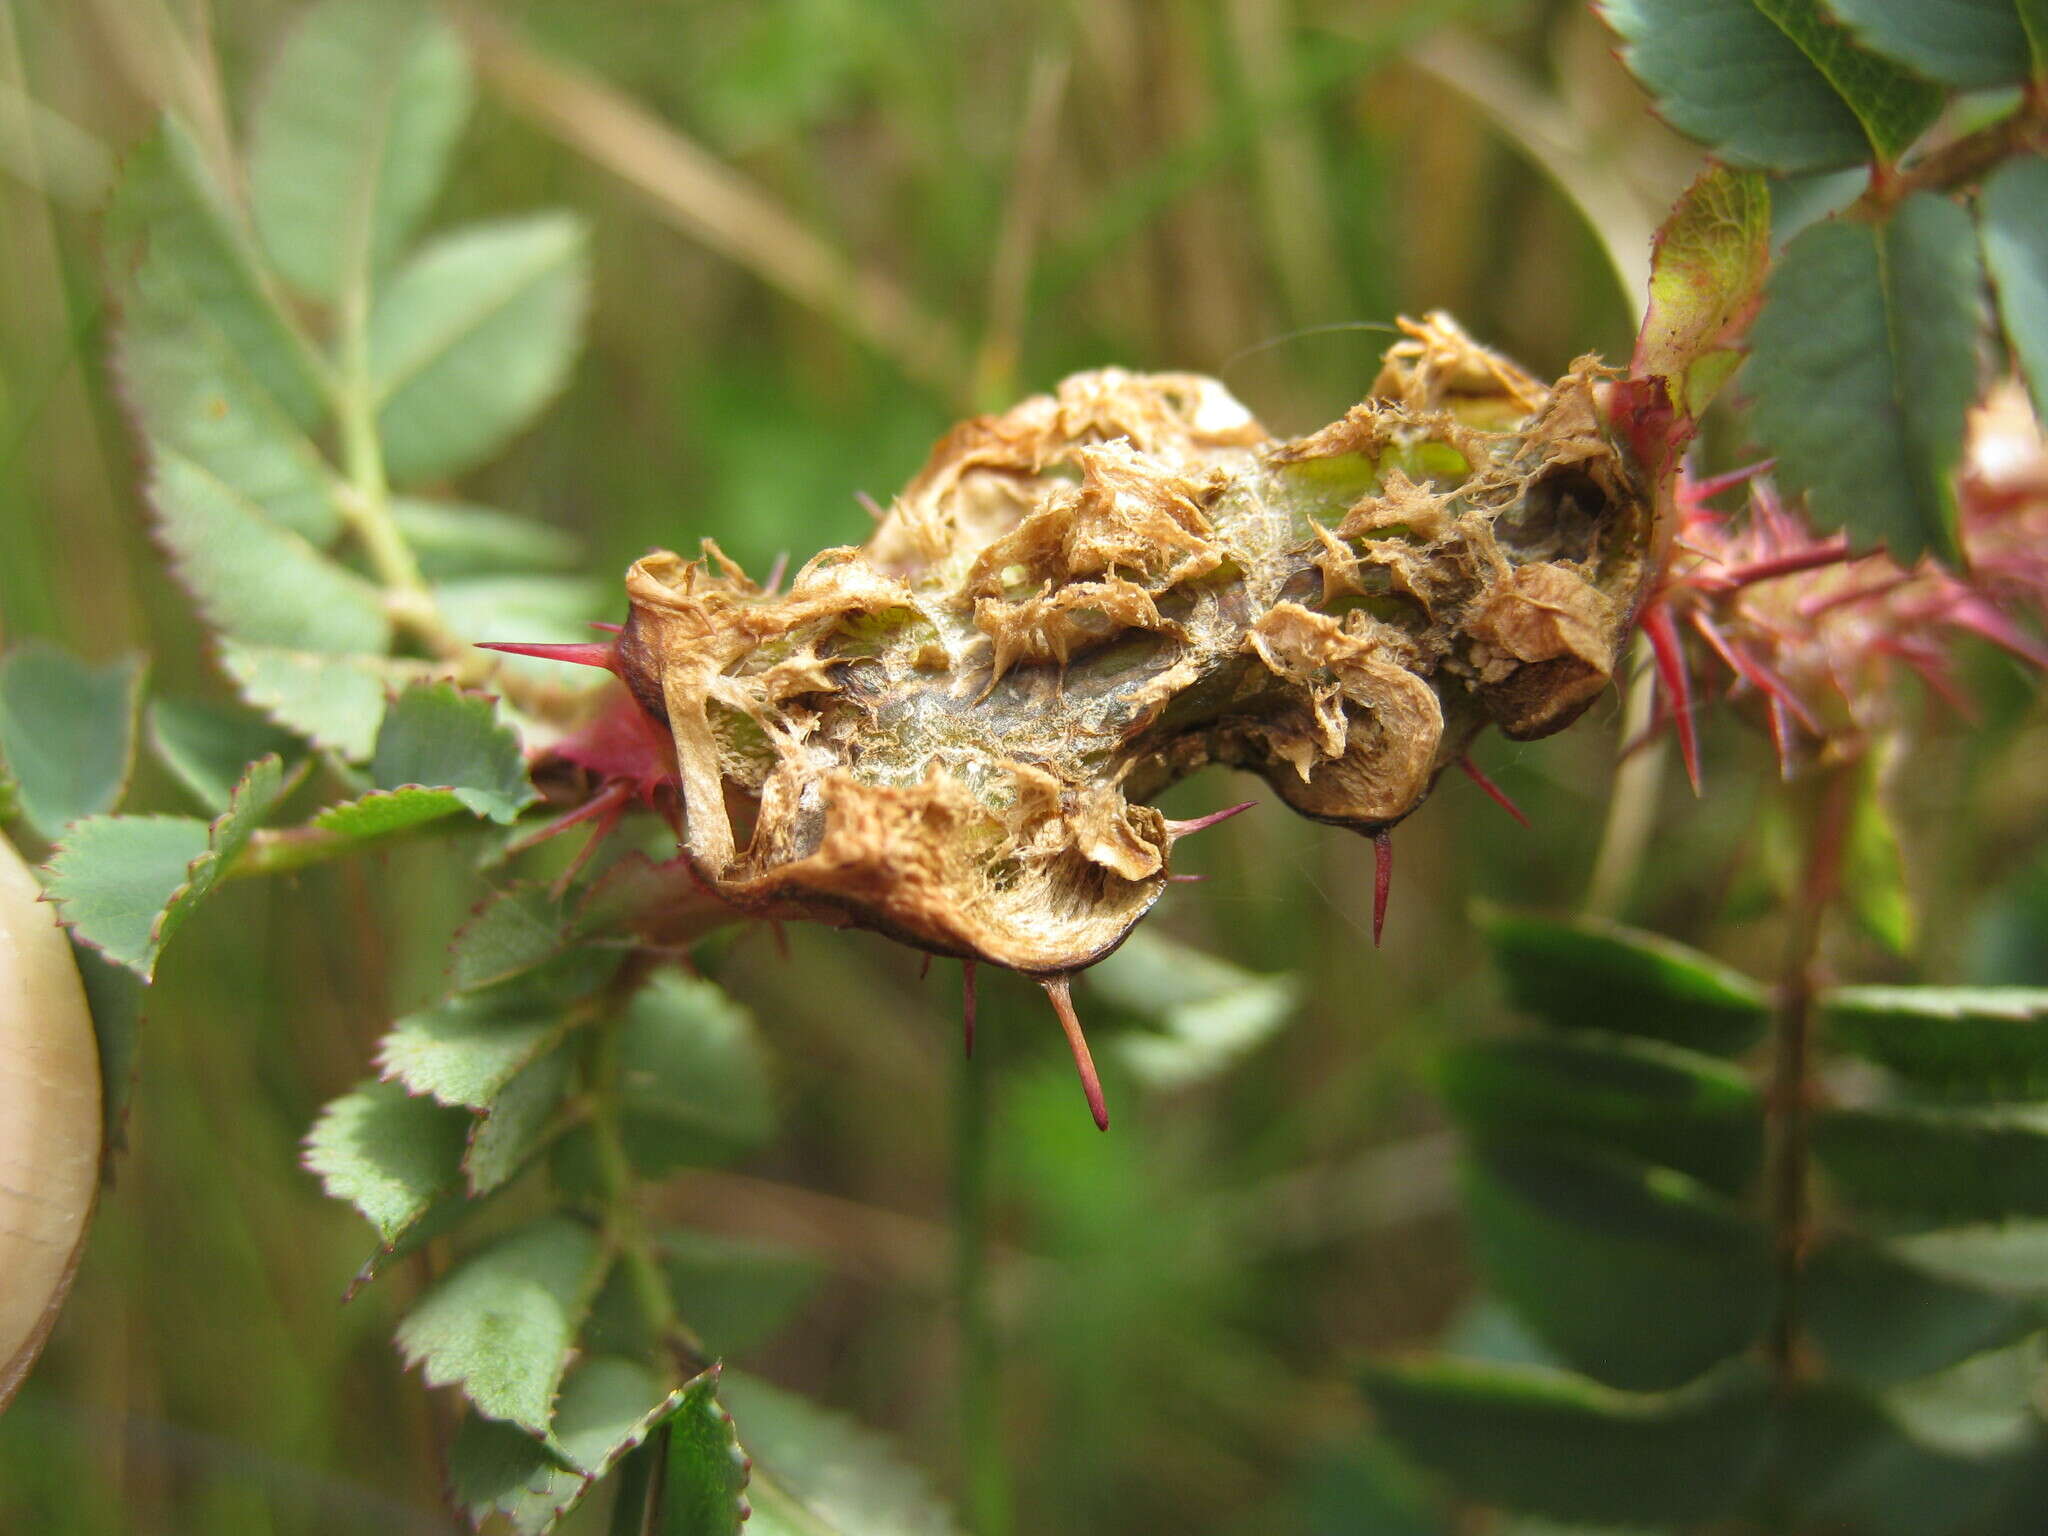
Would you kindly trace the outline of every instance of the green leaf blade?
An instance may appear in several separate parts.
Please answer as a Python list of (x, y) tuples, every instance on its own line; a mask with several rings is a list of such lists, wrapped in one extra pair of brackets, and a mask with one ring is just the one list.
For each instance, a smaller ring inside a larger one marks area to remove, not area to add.
[(399, 1019), (378, 1046), (377, 1065), (382, 1075), (443, 1104), (481, 1110), (489, 1107), (513, 1079), (550, 1049), (568, 1028), (568, 1021), (548, 1012), (530, 1016), (507, 1013), (482, 1000), (458, 997)]
[(371, 765), (372, 780), (384, 791), (426, 789), (445, 790), (473, 814), (507, 825), (537, 797), (528, 777), (517, 731), (499, 719), (496, 702), (487, 696), (464, 694), (449, 682), (424, 682), (407, 688), (393, 700), (380, 727)]
[(31, 640), (0, 656), (0, 759), (13, 784), (18, 810), (46, 841), (56, 841), (68, 823), (113, 811), (124, 796), (133, 764), (135, 727), (146, 668), (141, 657), (123, 657), (96, 668), (55, 646)]
[(1688, 1174), (1724, 1194), (1738, 1194), (1755, 1174), (1764, 1150), (1762, 1100), (1740, 1072), (1719, 1060), (1654, 1042), (1588, 1033), (1557, 1037), (1527, 1036), (1467, 1043), (1444, 1054), (1437, 1078), (1451, 1115), (1472, 1135), (1569, 1137), (1609, 1147)]
[(1756, 8), (1780, 28), (1802, 51), (1857, 117), (1878, 160), (1894, 162), (1937, 117), (1944, 99), (1943, 92), (1889, 60), (1859, 47), (1852, 35), (1827, 15), (1817, 0), (1754, 0)]
[(1595, 920), (1564, 921), (1511, 912), (1485, 912), (1479, 919), (1515, 1006), (1554, 1027), (1594, 1029), (1655, 1039), (1713, 1055), (1735, 1055), (1760, 1039), (1770, 1019), (1766, 995), (1755, 981), (1701, 953), (1657, 935)]
[(329, 0), (302, 15), (278, 60), (256, 116), (249, 175), (256, 225), (278, 269), (305, 293), (331, 302), (340, 296), (353, 266), (367, 277), (388, 265), (422, 218), (441, 185), (451, 150), (469, 114), (473, 87), (460, 38), (431, 10), (393, 0)]
[(146, 736), (156, 757), (209, 813), (216, 815), (226, 810), (246, 764), (270, 754), (289, 759), (299, 745), (291, 735), (241, 711), (193, 701), (161, 698), (152, 701), (146, 714)]
[(261, 508), (280, 525), (324, 547), (340, 528), (334, 477), (311, 438), (327, 411), (325, 373), (316, 355), (270, 292), (250, 238), (207, 170), (189, 133), (174, 119), (132, 155), (108, 218), (109, 281), (122, 311), (114, 362), (132, 406), (152, 444), (175, 450)]
[(2048, 158), (2016, 157), (1997, 169), (1983, 184), (1980, 200), (1980, 234), (1984, 259), (1996, 296), (2001, 328), (2028, 386), (2037, 418), (2048, 421)]
[(460, 1187), (460, 1166), (467, 1116), (423, 1098), (411, 1096), (399, 1084), (371, 1081), (328, 1104), (305, 1139), (303, 1165), (320, 1179), (328, 1196), (350, 1203), (370, 1222), (387, 1251), (405, 1237), (445, 1195)]
[(432, 244), (397, 272), (371, 317), (370, 336), (373, 381), (380, 403), (378, 421), (391, 477), (401, 485), (456, 475), (488, 457), (525, 425), (565, 382), (577, 348), (588, 287), (586, 233), (578, 220), (550, 214), (463, 229)]
[(1802, 1282), (1802, 1322), (1832, 1369), (1863, 1382), (1883, 1386), (1918, 1378), (2012, 1341), (2042, 1325), (2042, 1314), (2032, 1303), (1937, 1276), (1867, 1242), (1839, 1238), (1821, 1247), (1808, 1260)]
[(1967, 213), (1934, 193), (1911, 195), (1883, 227), (1837, 221), (1812, 226), (1789, 243), (1772, 276), (1763, 309), (1750, 331), (1751, 356), (1745, 372), (1756, 432), (1777, 457), (1780, 477), (1793, 489), (1806, 491), (1817, 523), (1846, 530), (1858, 549), (1881, 543), (1906, 566), (1928, 551), (1952, 560), (1956, 549), (1952, 473), (1961, 453), (1964, 418), (1975, 392), (1979, 305), (1979, 256)]
[(2024, 1109), (1972, 1110), (1832, 1110), (1818, 1117), (1813, 1128), (1813, 1150), (1833, 1189), (1850, 1205), (1916, 1225), (1943, 1226), (2048, 1216), (2048, 1111), (2037, 1106)]
[(1691, 184), (1657, 234), (1653, 248), (1649, 302), (1634, 354), (1632, 372), (1667, 378), (1675, 403), (1690, 416), (1699, 417), (1737, 360), (1734, 347), (1761, 297), (1770, 255), (1770, 195), (1764, 177), (1713, 163)]
[(1765, 1464), (1771, 1435), (1768, 1405), (1760, 1392), (1744, 1391), (1687, 1402), (1629, 1398), (1541, 1368), (1437, 1362), (1375, 1367), (1364, 1377), (1364, 1390), (1382, 1430), (1413, 1462), (1447, 1476), (1466, 1496), (1521, 1512), (1602, 1525), (1674, 1526), (1722, 1518), (1737, 1510)]
[(547, 1432), (571, 1345), (602, 1276), (607, 1256), (596, 1235), (574, 1220), (555, 1216), (513, 1233), (461, 1263), (421, 1298), (398, 1327), (397, 1344), (408, 1365), (421, 1367), (428, 1386), (458, 1385), (480, 1414), (514, 1424), (538, 1435)]
[(2029, 71), (2029, 43), (2015, 0), (1826, 0), (1826, 6), (1866, 48), (1904, 65), (1926, 79), (1964, 90), (2024, 81)]
[(418, 661), (369, 655), (339, 656), (286, 647), (244, 644), (224, 639), (218, 649), (222, 668), (235, 683), (243, 699), (277, 723), (354, 763), (369, 759), (385, 712), (387, 692), (424, 676), (428, 669)]
[(1751, 0), (1603, 0), (1600, 13), (1623, 40), (1623, 62), (1654, 97), (1659, 113), (1680, 131), (1706, 144), (1715, 154), (1738, 165), (1782, 172), (1822, 169), (1852, 164), (1869, 157), (1870, 143), (1857, 116), (1807, 54)]
[(1495, 1289), (1535, 1334), (1572, 1366), (1608, 1385), (1638, 1392), (1681, 1386), (1750, 1344), (1767, 1325), (1774, 1286), (1767, 1234), (1730, 1205), (1685, 1176), (1558, 1141), (1485, 1140), (1470, 1148), (1461, 1171), (1475, 1256)]
[(187, 879), (190, 866), (208, 851), (208, 824), (192, 818), (99, 816), (72, 823), (49, 866), (48, 893), (77, 938), (147, 979), (152, 978), (159, 952), (156, 929), (159, 916)]
[(537, 519), (482, 507), (401, 496), (392, 502), (392, 517), (430, 581), (573, 569), (582, 558), (582, 547), (573, 536)]
[(1925, 1090), (1956, 1097), (2026, 1100), (2048, 1098), (2048, 988), (1851, 987), (1831, 989), (1821, 997), (1821, 1022), (1832, 1046), (1875, 1062)]
[(637, 1168), (653, 1178), (685, 1165), (724, 1162), (763, 1143), (773, 1132), (775, 1119), (766, 1061), (753, 1017), (712, 983), (665, 970), (635, 996), (618, 1028), (621, 1077), (622, 1138)]

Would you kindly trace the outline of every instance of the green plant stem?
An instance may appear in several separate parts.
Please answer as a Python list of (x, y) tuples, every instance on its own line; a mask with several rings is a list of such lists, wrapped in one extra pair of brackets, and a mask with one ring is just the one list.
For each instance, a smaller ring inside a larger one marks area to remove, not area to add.
[(1002, 1445), (999, 1417), (998, 1353), (989, 1304), (987, 1208), (989, 1165), (989, 1090), (985, 1063), (963, 1054), (955, 1100), (955, 1293), (958, 1316), (958, 1401), (968, 1530), (975, 1536), (1009, 1536), (1014, 1528), (1011, 1480)]
[(1853, 764), (1829, 769), (1819, 783), (1795, 798), (1794, 817), (1808, 832), (1801, 882), (1793, 893), (1785, 952), (1777, 991), (1770, 1107), (1772, 1136), (1769, 1182), (1770, 1216), (1776, 1257), (1777, 1305), (1766, 1345), (1773, 1372), (1781, 1389), (1796, 1385), (1809, 1371), (1801, 1344), (1801, 1282), (1812, 1235), (1809, 1208), (1811, 1122), (1816, 1100), (1812, 1061), (1819, 950), (1827, 912), (1837, 895), (1856, 770)]

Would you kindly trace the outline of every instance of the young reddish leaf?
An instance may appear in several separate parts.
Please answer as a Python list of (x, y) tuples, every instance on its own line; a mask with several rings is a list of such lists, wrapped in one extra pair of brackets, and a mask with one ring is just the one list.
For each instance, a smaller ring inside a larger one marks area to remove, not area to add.
[(421, 1365), (428, 1386), (459, 1385), (470, 1402), (486, 1417), (508, 1421), (537, 1435), (546, 1434), (572, 1342), (603, 1276), (609, 1253), (593, 1231), (566, 1217), (552, 1217), (512, 1233), (459, 1264), (416, 1303), (397, 1329), (397, 1343), (408, 1365)]
[(1745, 373), (1757, 436), (1777, 458), (1779, 476), (1791, 489), (1807, 491), (1815, 520), (1825, 528), (1844, 528), (1858, 550), (1880, 543), (1904, 566), (1928, 550), (1952, 560), (1956, 552), (1953, 470), (1960, 457), (1965, 416), (1976, 390), (1981, 274), (1976, 238), (1967, 212), (1944, 197), (1920, 192), (1905, 200), (1885, 225), (1833, 221), (1810, 227), (1790, 242), (1770, 279), (1765, 304), (1750, 332), (1752, 352)]
[(2037, 418), (2048, 421), (2048, 158), (2022, 157), (2007, 161), (1985, 181), (1980, 197), (1981, 237), (1985, 262), (1996, 294), (2002, 331), (2029, 386)]
[(1685, 414), (1697, 418), (1738, 362), (1741, 336), (1760, 301), (1770, 255), (1770, 198), (1763, 176), (1711, 163), (1687, 190), (1658, 233), (1653, 248), (1649, 303), (1636, 345), (1631, 372), (1665, 378), (1674, 401)]
[(126, 789), (133, 763), (134, 727), (147, 666), (141, 657), (123, 657), (97, 668), (52, 645), (31, 641), (9, 651), (0, 660), (0, 761), (11, 779), (19, 811), (46, 841), (57, 841), (68, 823), (115, 810)]

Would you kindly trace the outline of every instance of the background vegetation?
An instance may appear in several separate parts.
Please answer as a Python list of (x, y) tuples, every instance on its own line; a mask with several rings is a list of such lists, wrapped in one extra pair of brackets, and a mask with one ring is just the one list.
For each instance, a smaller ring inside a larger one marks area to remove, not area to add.
[[(1337, 415), (1369, 382), (1384, 338), (1355, 325), (1440, 306), (1544, 375), (1586, 350), (1628, 354), (1654, 228), (1699, 154), (1654, 125), (1598, 22), (1575, 3), (863, 5), (540, 0), (496, 7), (478, 111), (438, 214), (449, 220), (566, 204), (589, 219), (594, 263), (588, 345), (556, 408), (464, 491), (572, 534), (592, 572), (709, 534), (751, 568), (864, 534), (856, 490), (886, 498), (953, 417), (1102, 362), (1216, 371), (1281, 432)], [(943, 1487), (962, 1481), (951, 1228), (955, 1112), (986, 1115), (999, 1439), (1016, 1486), (968, 1502), (1014, 1509), (1017, 1530), (1397, 1531), (1356, 1386), (1361, 1361), (1437, 1342), (1493, 1356), (1528, 1348), (1474, 1288), (1428, 1067), (1443, 1046), (1500, 1030), (1511, 1017), (1468, 913), (1473, 901), (1576, 907), (1601, 849), (1620, 700), (1565, 738), (1529, 747), (1483, 741), (1480, 760), (1534, 821), (1525, 832), (1459, 781), (1405, 825), (1384, 950), (1366, 941), (1372, 868), (1363, 843), (1264, 808), (1190, 845), (1209, 882), (1169, 896), (1157, 928), (1284, 984), (1286, 1028), (1176, 1070), (1110, 1052), (1118, 1128), (1095, 1135), (1034, 988), (984, 977), (985, 1104), (956, 1105), (958, 999), (953, 977), (877, 940), (793, 929), (785, 961), (766, 932), (745, 931), (711, 957), (716, 977), (763, 1022), (782, 1131), (759, 1155), (665, 1185), (658, 1214), (748, 1249), (706, 1248), (700, 1315), (731, 1361), (894, 1432)], [(0, 1528), (68, 1532), (446, 1531), (435, 1450), (453, 1430), (448, 1409), (395, 1370), (388, 1338), (422, 1275), (404, 1271), (339, 1307), (365, 1246), (361, 1224), (298, 1167), (298, 1141), (322, 1104), (358, 1080), (387, 1021), (437, 994), (447, 939), (480, 894), (460, 858), (394, 850), (380, 860), (227, 889), (193, 919), (151, 993), (128, 1144), (52, 1352), (0, 1428)], [(118, 160), (168, 105), (213, 134), (232, 131), (295, 7), (247, 0), (5, 0), (0, 35), (0, 638), (51, 637), (96, 660), (148, 649), (158, 692), (225, 697), (140, 510), (137, 449), (110, 378), (99, 212)], [(2018, 672), (1989, 654), (1968, 658), (1978, 723), (1932, 712), (1898, 781), (1916, 931), (1911, 958), (1847, 937), (1830, 958), (1854, 978), (2048, 983), (2045, 727)], [(1653, 849), (1617, 883), (1619, 914), (1768, 975), (1783, 943), (1772, 892), (1793, 842), (1761, 738), (1711, 725), (1704, 801), (1665, 775)], [(1179, 815), (1245, 797), (1213, 773), (1176, 792)], [(1092, 1014), (1113, 1025), (1157, 1009), (1103, 987)], [(747, 195), (707, 199), (707, 165), (739, 172)], [(146, 767), (138, 802), (176, 798)], [(591, 616), (617, 616), (617, 596), (598, 582)], [(589, 71), (580, 93), (535, 68)]]

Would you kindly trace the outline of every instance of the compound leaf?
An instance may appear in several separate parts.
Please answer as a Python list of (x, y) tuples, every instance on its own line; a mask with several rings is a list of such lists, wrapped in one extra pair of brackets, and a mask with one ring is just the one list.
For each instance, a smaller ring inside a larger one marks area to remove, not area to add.
[(572, 1342), (601, 1279), (608, 1255), (595, 1233), (568, 1217), (551, 1217), (502, 1238), (463, 1262), (422, 1296), (398, 1327), (397, 1343), (408, 1365), (421, 1365), (428, 1386), (457, 1385), (484, 1417), (508, 1421), (537, 1435), (546, 1434)]
[(1951, 477), (1961, 452), (1964, 417), (1975, 393), (1980, 279), (1978, 247), (1969, 217), (1961, 207), (1933, 193), (1916, 193), (1883, 225), (1837, 220), (1814, 225), (1791, 240), (1771, 277), (1763, 310), (1750, 330), (1751, 354), (1745, 374), (1756, 434), (1777, 457), (1780, 477), (1793, 489), (1807, 491), (1814, 516), (1825, 527), (1846, 529), (1857, 548), (1883, 543), (1898, 562), (1909, 565), (1925, 551), (1954, 558), (1956, 513)]
[(141, 657), (122, 657), (96, 668), (52, 644), (31, 640), (0, 656), (0, 759), (12, 781), (19, 811), (46, 841), (55, 841), (70, 822), (114, 810), (125, 792), (132, 767), (136, 714), (140, 703), (146, 666)]
[(466, 228), (435, 241), (397, 271), (372, 314), (369, 335), (371, 365), (387, 464), (394, 481), (409, 484), (452, 475), (488, 457), (530, 420), (564, 382), (577, 348), (587, 289), (586, 235), (580, 222), (564, 214), (548, 214)]
[(450, 152), (470, 111), (472, 87), (462, 42), (433, 9), (397, 0), (328, 0), (302, 15), (279, 56), (255, 117), (250, 167), (251, 194), (256, 225), (270, 256), (287, 279), (311, 296), (334, 301), (356, 271), (365, 279), (389, 265), (440, 189)]

